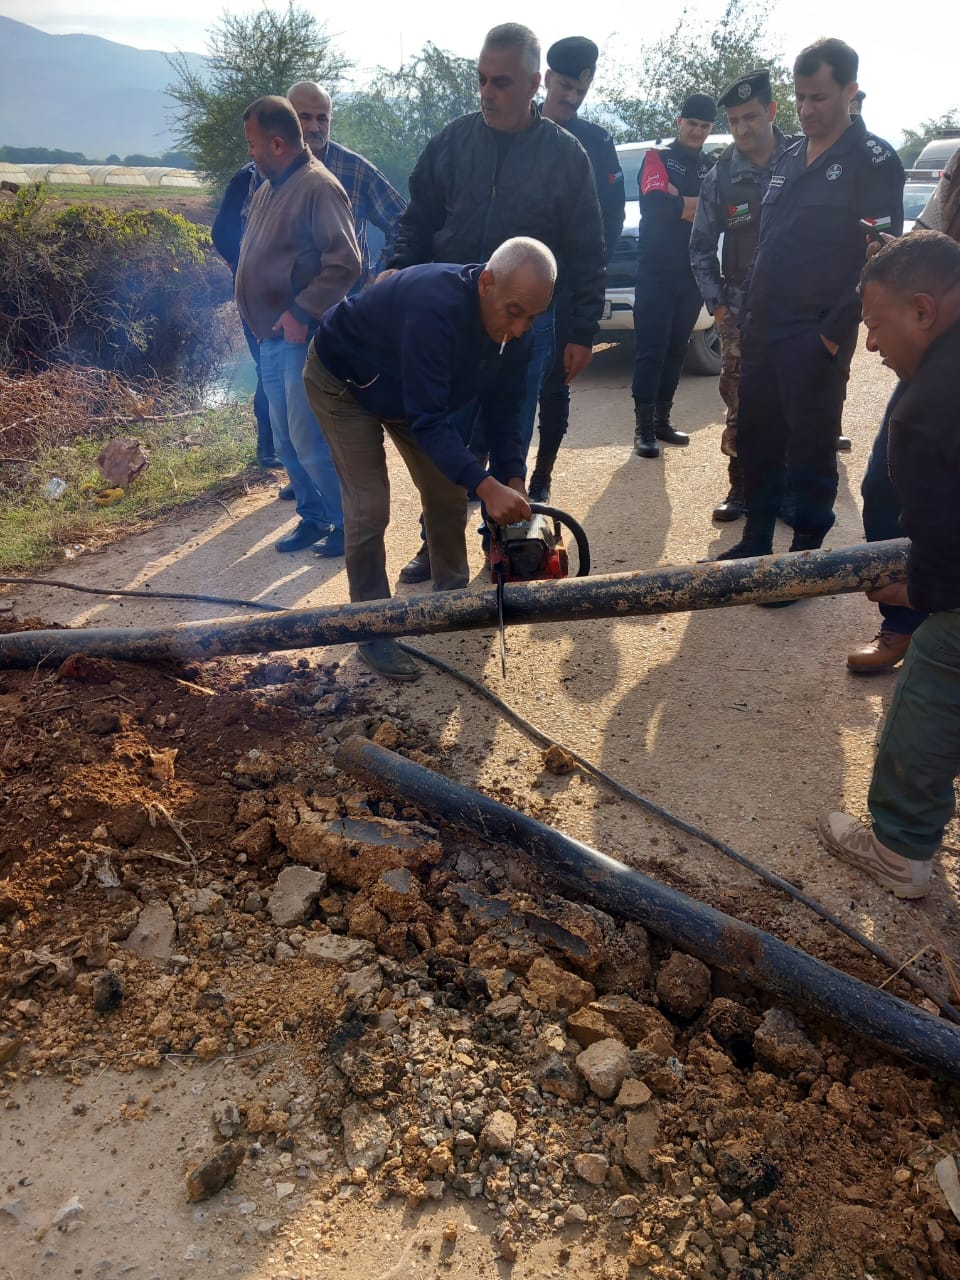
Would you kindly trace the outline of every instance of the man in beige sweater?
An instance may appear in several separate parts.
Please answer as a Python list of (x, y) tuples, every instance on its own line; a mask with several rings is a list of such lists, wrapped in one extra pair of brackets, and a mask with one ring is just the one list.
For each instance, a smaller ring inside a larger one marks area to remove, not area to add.
[(278, 551), (291, 552), (314, 546), (321, 556), (343, 555), (343, 516), (339, 483), (326, 442), (306, 398), (302, 375), (308, 344), (324, 311), (344, 298), (362, 269), (351, 206), (342, 186), (305, 146), (298, 116), (287, 99), (271, 96), (256, 100), (243, 115), (249, 154), (265, 179), (250, 202), (236, 276), (236, 299), (239, 312), (260, 343), (262, 381), (268, 401), (277, 455), (288, 471), (297, 501), (298, 527), (275, 545)]

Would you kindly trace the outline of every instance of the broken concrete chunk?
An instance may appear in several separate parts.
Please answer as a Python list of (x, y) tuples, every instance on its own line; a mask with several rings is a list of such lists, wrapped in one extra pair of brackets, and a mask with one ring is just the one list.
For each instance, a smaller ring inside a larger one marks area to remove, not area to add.
[(480, 1144), (482, 1148), (496, 1154), (507, 1154), (512, 1151), (515, 1142), (517, 1130), (517, 1122), (511, 1112), (500, 1110), (492, 1113), (485, 1124), (480, 1135)]
[(330, 819), (301, 806), (295, 824), (277, 818), (277, 835), (292, 857), (300, 862), (326, 870), (333, 879), (352, 888), (366, 888), (391, 868), (406, 867), (413, 871), (437, 864), (442, 856), (442, 847), (435, 830), (419, 823), (405, 822), (368, 815), (349, 815)]
[(125, 948), (146, 959), (157, 960), (167, 960), (173, 955), (176, 936), (176, 925), (172, 909), (164, 902), (154, 901), (148, 903), (140, 913), (137, 923), (124, 944)]
[(342, 1114), (344, 1153), (347, 1166), (351, 1171), (360, 1168), (371, 1170), (382, 1162), (392, 1137), (392, 1129), (380, 1112), (362, 1110), (359, 1104), (351, 1104), (345, 1108)]
[(618, 1029), (610, 1023), (599, 1013), (591, 1005), (573, 1012), (567, 1020), (567, 1031), (583, 1048), (602, 1039), (620, 1039), (621, 1035)]
[(366, 940), (331, 934), (318, 937), (309, 938), (304, 944), (301, 955), (319, 964), (331, 964), (350, 969), (356, 969), (372, 960), (375, 953), (372, 944)]
[(274, 923), (283, 928), (290, 928), (305, 921), (312, 911), (318, 899), (327, 887), (327, 875), (304, 866), (285, 867), (280, 873), (267, 903), (267, 908)]
[(807, 1037), (799, 1020), (789, 1011), (775, 1008), (768, 1010), (754, 1036), (754, 1046), (758, 1057), (763, 1064), (782, 1073), (787, 1073), (798, 1070), (822, 1071), (824, 1066), (823, 1057)]
[(609, 1168), (609, 1162), (604, 1155), (593, 1153), (579, 1153), (574, 1157), (573, 1164), (574, 1171), (579, 1178), (593, 1186), (600, 1186), (606, 1178)]

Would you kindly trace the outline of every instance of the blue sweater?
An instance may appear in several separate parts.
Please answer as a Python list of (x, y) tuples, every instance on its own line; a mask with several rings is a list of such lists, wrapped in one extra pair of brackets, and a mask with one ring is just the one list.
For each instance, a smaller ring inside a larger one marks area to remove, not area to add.
[(358, 404), (384, 421), (406, 420), (418, 445), (449, 480), (472, 491), (488, 474), (450, 424), (450, 414), (476, 400), (482, 410), (490, 449), (490, 473), (503, 483), (526, 474), (520, 420), (533, 334), (508, 342), (501, 357), (498, 344), (489, 339), (481, 324), (477, 281), (484, 266), (431, 263), (410, 267), (330, 308), (322, 317), (315, 338), (317, 356), (330, 373), (347, 384)]

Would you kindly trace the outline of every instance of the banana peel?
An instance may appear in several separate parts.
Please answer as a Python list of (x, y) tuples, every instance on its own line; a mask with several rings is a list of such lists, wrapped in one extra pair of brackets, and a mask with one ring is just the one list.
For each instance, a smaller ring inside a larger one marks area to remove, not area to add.
[(125, 488), (117, 487), (98, 491), (95, 486), (88, 483), (81, 488), (81, 496), (85, 499), (92, 499), (93, 503), (99, 507), (106, 508), (117, 504), (125, 497)]

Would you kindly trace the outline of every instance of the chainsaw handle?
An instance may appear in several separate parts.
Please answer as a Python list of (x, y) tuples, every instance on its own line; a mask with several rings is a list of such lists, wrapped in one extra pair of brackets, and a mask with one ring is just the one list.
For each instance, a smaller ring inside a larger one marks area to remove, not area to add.
[(590, 571), (590, 552), (588, 540), (585, 532), (581, 525), (570, 515), (553, 507), (536, 503), (530, 503), (531, 512), (545, 515), (552, 518), (567, 529), (572, 534), (578, 549), (578, 567), (576, 576), (587, 576)]

